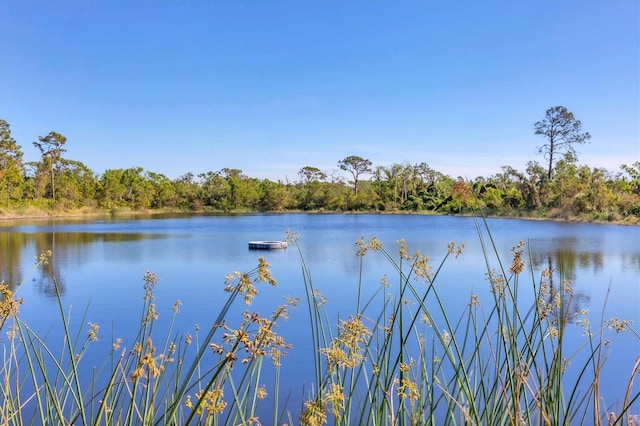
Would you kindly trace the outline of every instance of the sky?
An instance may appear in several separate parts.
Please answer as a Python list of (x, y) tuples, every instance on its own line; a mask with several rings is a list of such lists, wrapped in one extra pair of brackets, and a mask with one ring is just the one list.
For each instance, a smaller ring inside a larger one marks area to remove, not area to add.
[(472, 178), (497, 174), (505, 164), (524, 171), (527, 161), (545, 161), (536, 149), (545, 141), (532, 130), (550, 106), (564, 105), (593, 137), (589, 144), (577, 146), (579, 163), (619, 172), (619, 166), (640, 160), (640, 3), (636, 0), (451, 0), (225, 0), (90, 0), (1, 0), (0, 5), (0, 118), (8, 122), (28, 161), (38, 161), (40, 154), (32, 142), (54, 130), (67, 137), (65, 158), (80, 161), (99, 174), (108, 169), (139, 167), (174, 178), (235, 167), (251, 177), (296, 182), (300, 168), (310, 166), (341, 176), (337, 162), (353, 154), (370, 160), (374, 167), (401, 163), (422, 164), (454, 177)]

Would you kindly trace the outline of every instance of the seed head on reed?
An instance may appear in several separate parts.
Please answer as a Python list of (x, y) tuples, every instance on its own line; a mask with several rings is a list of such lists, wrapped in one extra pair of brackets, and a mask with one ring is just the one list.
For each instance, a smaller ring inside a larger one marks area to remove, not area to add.
[(521, 273), (524, 269), (525, 264), (522, 258), (524, 251), (524, 242), (520, 241), (517, 246), (512, 248), (513, 255), (512, 264), (509, 270), (513, 273), (517, 275)]
[(241, 273), (237, 271), (232, 272), (234, 273), (228, 275), (225, 279), (225, 291), (230, 292), (237, 290), (244, 298), (245, 304), (250, 305), (253, 299), (258, 293), (258, 292), (248, 274)]
[(451, 341), (451, 336), (447, 330), (443, 330), (441, 334), (442, 341), (445, 346), (448, 346)]
[(422, 313), (420, 319), (426, 326), (431, 327), (433, 326), (430, 316), (425, 313)]
[(413, 366), (415, 362), (415, 360), (411, 359), (409, 363), (401, 362), (399, 367), (400, 371), (404, 373), (408, 373), (411, 369)]
[(154, 357), (156, 348), (152, 344), (151, 338), (148, 338), (145, 346), (148, 350), (143, 354), (144, 349), (141, 344), (136, 344), (133, 351), (138, 357), (138, 364), (131, 376), (131, 379), (134, 383), (143, 378), (155, 378), (160, 374), (161, 366), (157, 366), (156, 360), (161, 360), (165, 357)]
[(272, 275), (269, 268), (270, 264), (263, 257), (259, 257), (259, 264), (257, 269), (258, 281), (263, 282), (267, 282), (274, 286), (278, 283)]
[(288, 229), (285, 230), (286, 237), (286, 241), (291, 244), (295, 244), (297, 243), (299, 239), (297, 233), (298, 232), (291, 231)]
[(400, 239), (396, 241), (399, 245), (399, 254), (401, 259), (410, 260), (410, 256), (408, 255), (406, 243), (404, 239)]
[(114, 342), (112, 343), (112, 347), (113, 351), (116, 351), (120, 349), (123, 339), (121, 338), (116, 338)]
[(387, 288), (391, 286), (391, 285), (388, 279), (387, 274), (384, 274), (380, 280), (380, 285)]
[(409, 399), (409, 400), (413, 401), (417, 400), (420, 396), (416, 383), (412, 381), (409, 378), (405, 377), (400, 381), (397, 391), (398, 397), (403, 398)]
[(465, 247), (463, 243), (460, 243), (460, 244), (456, 246), (454, 242), (450, 242), (448, 245), (448, 250), (449, 254), (453, 255), (457, 258), (461, 255)]
[[(195, 398), (199, 401), (201, 401), (197, 409), (197, 414), (202, 415), (202, 414), (209, 415), (216, 413), (222, 413), (228, 404), (222, 400), (224, 394), (223, 390), (218, 388), (207, 391), (201, 390), (195, 393)], [(189, 394), (186, 399), (185, 404), (189, 409), (194, 407)]]
[(343, 368), (354, 368), (361, 364), (365, 359), (365, 349), (362, 345), (366, 345), (367, 339), (371, 334), (370, 330), (362, 323), (360, 316), (345, 321), (341, 321), (338, 327), (339, 329), (338, 336), (331, 341), (328, 348), (319, 349), (320, 351), (327, 359), (328, 365), (332, 368), (340, 367)]
[(48, 265), (50, 260), (52, 256), (52, 251), (50, 250), (45, 250), (47, 251), (43, 251), (38, 257), (37, 256), (36, 263), (38, 266), (43, 265)]
[(432, 267), (428, 263), (430, 259), (429, 257), (424, 255), (418, 250), (413, 256), (413, 268), (415, 275), (415, 280), (418, 280), (419, 277), (425, 280), (425, 281), (431, 279), (431, 273)]
[(148, 306), (146, 314), (144, 319), (143, 322), (144, 325), (147, 325), (151, 323), (159, 318), (159, 312), (155, 309), (155, 304), (151, 303)]
[(378, 251), (382, 250), (383, 246), (381, 242), (376, 238), (378, 237), (373, 237), (369, 239), (368, 243), (369, 249), (371, 249), (373, 251)]
[[(250, 305), (253, 299), (259, 292), (253, 283), (266, 282), (274, 286), (278, 283), (273, 277), (269, 269), (270, 265), (265, 259), (261, 257), (257, 268), (248, 273), (241, 273), (237, 271), (232, 272), (225, 277), (225, 292), (232, 292), (236, 291), (243, 296), (245, 304)], [(252, 280), (252, 276), (256, 276), (254, 280)]]
[(147, 270), (144, 275), (143, 279), (144, 283), (143, 287), (145, 291), (144, 300), (153, 300), (154, 298), (153, 291), (158, 282), (158, 276), (152, 272)]
[(89, 328), (88, 333), (88, 337), (90, 341), (97, 341), (98, 339), (97, 335), (98, 333), (99, 328), (100, 328), (98, 324), (90, 322), (88, 324)]
[(17, 337), (19, 329), (17, 325), (13, 325), (9, 327), (6, 333), (8, 339), (11, 340), (15, 339)]
[(180, 300), (178, 298), (178, 301), (177, 299), (172, 307), (172, 310), (174, 313), (175, 314), (179, 313), (179, 308), (181, 305), (182, 304)]
[(613, 330), (617, 333), (626, 332), (630, 331), (629, 325), (633, 324), (633, 320), (620, 320), (619, 318), (615, 317), (616, 318), (609, 319), (607, 322), (607, 327), (612, 330)]
[(268, 394), (266, 390), (266, 386), (265, 385), (261, 385), (263, 386), (258, 387), (256, 391), (257, 398), (261, 400), (267, 398)]
[(343, 387), (335, 383), (331, 383), (329, 389), (324, 396), (327, 403), (331, 408), (331, 410), (334, 416), (338, 417), (343, 410), (344, 412), (345, 396), (343, 392)]
[(472, 294), (468, 305), (471, 307), (480, 305), (480, 300), (478, 295)]
[(4, 324), (7, 319), (11, 317), (15, 317), (18, 313), (18, 309), (20, 305), (24, 304), (24, 299), (20, 298), (14, 300), (14, 294), (12, 290), (2, 281), (0, 284), (0, 324)]
[(489, 281), (491, 288), (491, 292), (499, 296), (504, 296), (507, 285), (503, 277), (497, 273), (495, 269), (491, 269), (486, 275), (488, 281)]
[(319, 290), (313, 290), (313, 291), (312, 295), (314, 299), (317, 306), (319, 307), (327, 303), (327, 299), (322, 294)]
[(321, 398), (317, 398), (309, 401), (305, 401), (304, 405), (305, 407), (300, 417), (300, 421), (301, 425), (306, 426), (320, 426), (327, 423), (326, 408), (326, 404), (324, 404)]
[(355, 244), (357, 248), (356, 255), (358, 257), (363, 257), (365, 256), (368, 249), (368, 246), (364, 239), (364, 237), (360, 237), (356, 242)]

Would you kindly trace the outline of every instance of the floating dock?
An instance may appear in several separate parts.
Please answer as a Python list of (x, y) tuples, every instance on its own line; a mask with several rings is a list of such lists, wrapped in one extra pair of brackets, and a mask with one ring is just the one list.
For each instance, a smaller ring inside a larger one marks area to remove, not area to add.
[(248, 243), (249, 249), (261, 250), (284, 249), (288, 247), (287, 241), (251, 241)]

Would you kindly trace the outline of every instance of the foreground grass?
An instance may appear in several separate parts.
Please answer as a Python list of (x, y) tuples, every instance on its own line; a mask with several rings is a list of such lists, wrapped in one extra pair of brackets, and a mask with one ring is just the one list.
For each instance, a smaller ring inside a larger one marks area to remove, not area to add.
[[(99, 335), (99, 325), (84, 320), (87, 330), (72, 330), (59, 297), (59, 323), (64, 331), (64, 342), (50, 342), (32, 330), (19, 316), (19, 291), (1, 285), (0, 327), (6, 334), (0, 384), (0, 424), (93, 424), (97, 425), (168, 424), (264, 424), (475, 425), (638, 424), (640, 394), (634, 386), (634, 376), (640, 372), (640, 361), (628, 367), (629, 378), (621, 382), (617, 401), (604, 401), (600, 389), (602, 370), (611, 347), (607, 333), (628, 332), (640, 339), (629, 321), (602, 317), (598, 325), (590, 325), (585, 312), (574, 310), (571, 283), (563, 279), (561, 271), (529, 269), (524, 244), (517, 244), (506, 264), (499, 256), (484, 222), (476, 222), (486, 261), (489, 301), (469, 293), (463, 313), (454, 313), (444, 304), (439, 273), (452, 262), (464, 262), (463, 245), (449, 244), (441, 262), (432, 266), (429, 258), (420, 252), (409, 253), (403, 241), (391, 252), (375, 238), (357, 241), (355, 254), (360, 260), (357, 301), (353, 312), (343, 313), (338, 321), (331, 321), (320, 285), (316, 284), (294, 233), (288, 239), (300, 255), (307, 310), (314, 377), (312, 389), (305, 389), (303, 407), (290, 407), (285, 396), (280, 394), (280, 370), (290, 346), (275, 328), (300, 301), (291, 298), (264, 317), (248, 309), (261, 285), (276, 285), (266, 261), (260, 257), (256, 269), (245, 273), (233, 272), (224, 279), (229, 296), (210, 328), (198, 330), (192, 335), (174, 329), (180, 303), (174, 303), (171, 325), (159, 333), (154, 293), (157, 277), (149, 271), (144, 276), (144, 299), (136, 338), (130, 343), (114, 337), (111, 351), (100, 367), (87, 366), (82, 362)], [(369, 256), (382, 256), (390, 269), (372, 293), (362, 274)], [(585, 337), (577, 352), (565, 343), (578, 326)], [(38, 259), (40, 264), (48, 262), (47, 252)], [(237, 304), (248, 306), (239, 316)]]

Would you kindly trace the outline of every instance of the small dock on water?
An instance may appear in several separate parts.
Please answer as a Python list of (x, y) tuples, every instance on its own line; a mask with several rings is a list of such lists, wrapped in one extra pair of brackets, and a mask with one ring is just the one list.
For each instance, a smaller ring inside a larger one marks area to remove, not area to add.
[(289, 246), (286, 241), (250, 241), (248, 244), (249, 249), (254, 250), (268, 250), (281, 249), (285, 249)]

